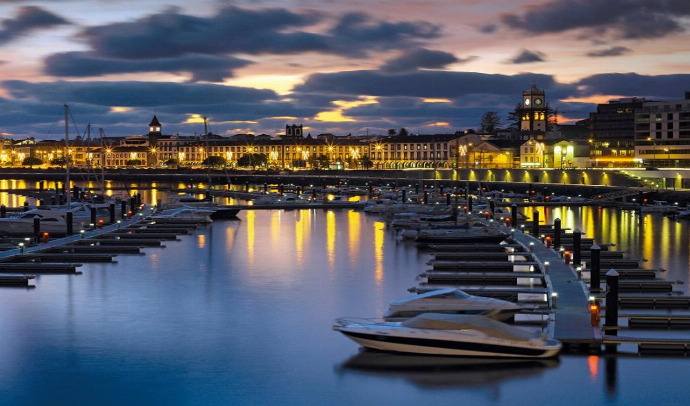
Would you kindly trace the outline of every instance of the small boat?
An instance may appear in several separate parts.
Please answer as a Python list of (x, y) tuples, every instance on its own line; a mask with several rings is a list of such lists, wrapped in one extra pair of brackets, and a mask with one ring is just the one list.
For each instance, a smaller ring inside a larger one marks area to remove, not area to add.
[(541, 337), (523, 329), (500, 322), (481, 315), (452, 315), (432, 313), (425, 313), (401, 322), (377, 322), (366, 320), (338, 319), (333, 328), (364, 347), (386, 351), (418, 354), (487, 357), (505, 357), (546, 358), (556, 356), (563, 346), (558, 340)]
[(480, 314), (501, 321), (505, 321), (512, 318), (524, 308), (512, 302), (492, 298), (470, 295), (456, 288), (445, 288), (414, 295), (391, 302), (388, 310), (384, 316), (386, 321), (401, 321), (425, 313), (462, 314)]
[(654, 204), (650, 205), (642, 205), (640, 209), (640, 213), (652, 213), (669, 214), (673, 214), (678, 212), (679, 210), (678, 206), (668, 204), (668, 202), (664, 201), (654, 201)]
[(484, 227), (471, 227), (466, 229), (461, 228), (447, 229), (430, 229), (420, 230), (414, 241), (418, 243), (499, 243), (510, 235), (496, 228)]
[(82, 229), (86, 229), (91, 227), (101, 220), (105, 222), (109, 221), (109, 212), (105, 211), (101, 208), (97, 208), (95, 223), (92, 219), (90, 206), (74, 202), (69, 207), (45, 207), (43, 206), (23, 212), (14, 217), (0, 218), (0, 235), (17, 235), (30, 236), (34, 234), (34, 219), (38, 217), (39, 223), (39, 228), (41, 233), (47, 232), (51, 235), (65, 235), (67, 232), (67, 219), (68, 213), (72, 213), (72, 227), (74, 232), (77, 233)]
[(213, 222), (211, 216), (215, 210), (205, 208), (182, 206), (184, 207), (163, 210), (152, 215), (151, 219), (158, 222), (169, 222), (182, 221), (204, 223), (209, 223)]

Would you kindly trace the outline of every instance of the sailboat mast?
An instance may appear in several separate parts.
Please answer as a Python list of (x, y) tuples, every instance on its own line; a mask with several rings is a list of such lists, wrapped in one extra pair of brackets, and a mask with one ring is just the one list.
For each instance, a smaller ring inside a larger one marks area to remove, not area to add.
[(66, 203), (69, 208), (71, 201), (70, 176), (69, 148), (69, 107), (66, 103), (64, 106), (65, 122), (65, 143), (66, 147), (65, 154), (65, 164), (66, 172), (65, 185), (64, 190), (65, 188)]
[(101, 195), (105, 200), (105, 176), (106, 154), (106, 150), (103, 139), (104, 133), (103, 129), (99, 127), (99, 132), (101, 155), (101, 180), (100, 184), (101, 188)]
[(207, 127), (207, 116), (203, 117), (204, 123), (204, 129), (205, 145), (206, 155), (207, 167), (208, 187), (210, 190), (211, 184), (211, 170), (210, 172), (211, 165), (210, 167), (211, 163), (209, 152), (209, 135)]

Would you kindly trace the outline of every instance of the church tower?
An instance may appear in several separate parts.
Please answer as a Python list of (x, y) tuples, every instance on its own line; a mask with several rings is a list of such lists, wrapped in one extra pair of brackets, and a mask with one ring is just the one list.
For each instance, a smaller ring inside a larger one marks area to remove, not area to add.
[(155, 114), (149, 126), (149, 136), (160, 136), (161, 134), (161, 127), (162, 127), (156, 115)]
[(538, 132), (545, 133), (546, 131), (547, 115), (547, 110), (544, 91), (537, 88), (534, 83), (529, 90), (523, 92), (520, 126), (521, 131)]
[(303, 138), (303, 125), (299, 125), (292, 124), (294, 125), (286, 125), (286, 129), (285, 136), (286, 139), (301, 138)]

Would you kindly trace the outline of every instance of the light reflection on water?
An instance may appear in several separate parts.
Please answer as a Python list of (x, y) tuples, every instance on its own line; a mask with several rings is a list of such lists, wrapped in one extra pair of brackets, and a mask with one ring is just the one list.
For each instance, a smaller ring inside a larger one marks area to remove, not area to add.
[[(563, 404), (686, 404), (685, 381), (690, 368), (686, 359), (586, 356), (562, 355), (559, 360), (506, 362), (446, 359), (443, 366), (425, 364), (429, 360), (405, 356), (362, 353), (352, 341), (330, 329), (335, 317), (379, 317), (389, 302), (407, 295), (406, 289), (417, 284), (416, 275), (424, 269), (429, 256), (407, 243), (398, 242), (380, 218), (349, 210), (241, 211), (239, 221), (219, 221), (177, 241), (165, 242), (167, 248), (145, 249), (146, 256), (117, 256), (118, 264), (86, 264), (81, 276), (39, 276), (34, 290), (0, 289), (0, 398), (5, 405), (49, 404), (98, 405), (145, 404), (188, 405), (244, 404), (344, 405), (469, 404), (506, 405)], [(638, 217), (628, 212), (585, 207), (581, 209), (559, 208), (541, 209), (541, 219), (561, 217), (568, 228), (580, 227), (586, 234), (651, 259), (647, 266), (666, 264), (687, 279), (688, 249), (687, 224), (645, 215), (641, 228)], [(669, 246), (658, 245), (666, 233)]]

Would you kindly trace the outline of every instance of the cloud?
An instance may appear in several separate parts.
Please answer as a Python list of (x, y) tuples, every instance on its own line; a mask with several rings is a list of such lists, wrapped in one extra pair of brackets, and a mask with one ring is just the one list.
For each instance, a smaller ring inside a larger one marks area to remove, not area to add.
[(472, 72), (432, 71), (417, 71), (393, 75), (371, 70), (312, 74), (301, 84), (294, 87), (293, 92), (297, 95), (302, 93), (330, 95), (335, 101), (344, 95), (355, 96), (366, 95), (370, 96), (393, 97), (448, 98), (452, 99), (480, 95), (517, 95), (518, 100), (524, 90), (528, 89), (531, 83), (536, 83), (542, 88), (560, 96), (572, 94), (574, 88), (570, 85), (556, 83), (552, 76), (540, 74), (520, 74), (511, 76), (498, 74), (488, 74)]
[(105, 106), (140, 107), (171, 106), (176, 105), (195, 105), (199, 106), (237, 102), (245, 104), (253, 104), (278, 99), (277, 94), (270, 90), (206, 84), (186, 84), (180, 83), (124, 81), (116, 82), (70, 82), (62, 81), (33, 83), (24, 81), (15, 80), (2, 82), (3, 88), (14, 98), (25, 100), (40, 100), (47, 103), (80, 103)]
[(685, 31), (682, 20), (690, 16), (690, 2), (683, 0), (665, 0), (652, 2), (645, 0), (608, 0), (603, 2), (599, 0), (554, 0), (548, 3), (530, 7), (523, 13), (506, 13), (501, 15), (500, 19), (504, 25), (510, 28), (533, 34), (558, 33), (572, 30), (585, 29), (597, 34), (609, 34), (616, 38), (637, 39), (659, 38), (670, 34)]
[(576, 85), (581, 96), (600, 95), (618, 95), (626, 97), (643, 97), (653, 99), (678, 100), (684, 97), (683, 90), (688, 89), (688, 83), (690, 83), (690, 74), (680, 74), (649, 76), (632, 73), (608, 73), (594, 75), (581, 79)]
[(222, 57), (188, 54), (180, 57), (143, 60), (126, 60), (100, 57), (89, 52), (70, 52), (66, 53), (55, 54), (45, 59), (45, 74), (61, 77), (88, 77), (109, 74), (145, 72), (162, 72), (179, 73), (188, 72), (192, 74), (191, 81), (221, 82), (227, 78), (233, 77), (235, 69), (243, 67), (253, 63), (249, 61), (229, 56)]
[(364, 55), (370, 51), (380, 49), (404, 49), (417, 44), (419, 40), (435, 38), (440, 35), (438, 26), (423, 22), (374, 22), (367, 15), (350, 13), (341, 17), (336, 24), (324, 33), (307, 32), (307, 29), (324, 20), (322, 14), (312, 11), (294, 12), (279, 8), (270, 8), (253, 10), (232, 6), (225, 6), (214, 16), (206, 18), (182, 14), (176, 9), (171, 9), (163, 13), (150, 15), (138, 20), (87, 28), (81, 35), (91, 47), (93, 52), (102, 57), (129, 59), (175, 58), (187, 54), (225, 55), (232, 53), (244, 53), (253, 55), (268, 54), (294, 54), (306, 52), (317, 52), (347, 56)]
[(527, 50), (522, 50), (519, 54), (509, 60), (508, 62), (515, 64), (533, 63), (540, 62), (544, 62), (544, 56), (545, 56), (542, 52), (536, 51), (535, 52)]
[(587, 53), (586, 55), (592, 57), (603, 57), (618, 56), (632, 52), (633, 51), (629, 48), (621, 46), (615, 46), (610, 48), (592, 51)]
[(453, 54), (441, 51), (430, 50), (422, 48), (406, 52), (402, 55), (386, 62), (380, 69), (389, 72), (401, 72), (417, 70), (421, 68), (432, 69), (441, 69), (452, 63), (465, 62), (469, 62), (477, 57), (471, 57), (461, 60), (454, 56)]
[(0, 45), (4, 44), (28, 34), (36, 30), (48, 28), (59, 25), (71, 24), (68, 21), (59, 16), (39, 7), (33, 6), (20, 7), (17, 16), (13, 19), (5, 19), (0, 24)]

